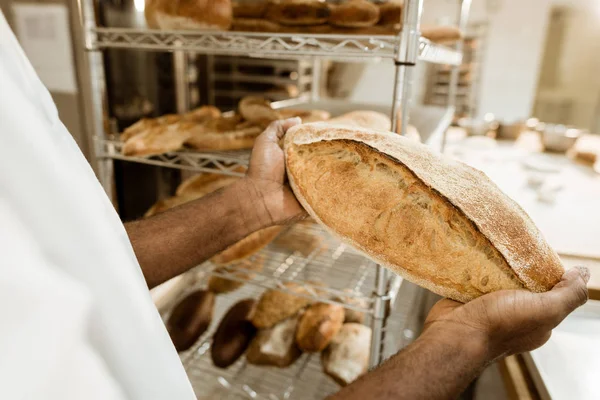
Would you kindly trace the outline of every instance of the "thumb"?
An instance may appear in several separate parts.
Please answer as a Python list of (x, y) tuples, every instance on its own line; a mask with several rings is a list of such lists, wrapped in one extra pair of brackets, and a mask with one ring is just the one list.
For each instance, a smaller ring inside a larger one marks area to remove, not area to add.
[(288, 119), (280, 120), (272, 122), (260, 136), (258, 139), (263, 140), (269, 142), (278, 143), (280, 139), (284, 136), (288, 129), (292, 127), (301, 123), (301, 119), (297, 117)]
[(586, 303), (588, 299), (588, 294), (587, 283), (590, 277), (589, 269), (583, 267), (576, 267), (567, 271), (562, 277), (561, 281), (555, 285), (553, 289), (547, 292), (541, 294), (547, 302), (546, 307), (550, 306), (554, 310), (553, 315), (554, 319), (560, 322), (569, 314), (577, 308)]

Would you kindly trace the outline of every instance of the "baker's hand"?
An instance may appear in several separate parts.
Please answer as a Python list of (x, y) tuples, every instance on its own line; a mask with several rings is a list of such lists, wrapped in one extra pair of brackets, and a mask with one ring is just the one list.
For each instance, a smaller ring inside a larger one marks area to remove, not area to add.
[(508, 290), (491, 293), (464, 304), (445, 299), (438, 302), (432, 309), (425, 323), (425, 332), (432, 330), (437, 331), (437, 335), (460, 335), (473, 343), (479, 343), (486, 354), (485, 359), (490, 362), (500, 357), (533, 350), (539, 347), (548, 341), (554, 328), (573, 311), (587, 301), (588, 297), (587, 283), (590, 277), (589, 270), (584, 267), (576, 267), (565, 273), (559, 283), (550, 291), (543, 293), (533, 293), (523, 290)]
[(280, 139), (284, 136), (287, 130), (293, 126), (302, 122), (299, 118), (292, 118), (271, 123), (266, 129), (256, 140), (251, 156), (249, 168), (245, 179), (254, 190), (264, 206), (269, 225), (291, 223), (306, 217), (306, 212), (298, 202), (286, 182), (284, 153), (279, 144)]

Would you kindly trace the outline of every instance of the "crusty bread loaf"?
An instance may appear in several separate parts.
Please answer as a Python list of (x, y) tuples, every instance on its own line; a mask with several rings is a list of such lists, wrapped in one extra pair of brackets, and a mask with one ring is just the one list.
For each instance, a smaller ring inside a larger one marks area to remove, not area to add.
[(371, 335), (371, 329), (364, 325), (353, 323), (345, 323), (338, 333), (332, 340), (330, 344), (321, 355), (321, 359), (323, 367), (325, 373), (332, 377), (337, 383), (343, 386), (348, 385), (367, 371), (369, 362)]
[(210, 291), (199, 290), (189, 294), (178, 303), (174, 308), (166, 324), (167, 329), (177, 351), (184, 351), (190, 348), (206, 330), (211, 323), (213, 314), (215, 297)]
[(235, 276), (244, 280), (242, 281), (234, 280), (214, 275), (211, 276), (208, 282), (207, 289), (214, 293), (219, 294), (228, 293), (236, 290), (243, 286), (245, 282), (251, 279), (257, 274), (254, 273), (262, 271), (265, 259), (263, 255), (259, 254), (252, 259), (249, 258), (245, 259), (226, 267), (219, 267), (214, 271), (218, 273), (226, 271), (228, 269), (235, 272)]
[(258, 303), (251, 322), (259, 329), (265, 329), (270, 328), (279, 322), (293, 315), (311, 303), (313, 301), (306, 297), (297, 296), (293, 294), (294, 293), (306, 295), (310, 293), (305, 288), (298, 284), (292, 282), (288, 282), (283, 285), (293, 293), (284, 292), (279, 290), (273, 289), (266, 290), (262, 295)]
[(236, 20), (240, 18), (249, 19), (261, 19), (264, 15), (266, 11), (268, 5), (268, 1), (264, 0), (233, 0), (232, 4), (232, 8), (234, 20), (234, 25)]
[(391, 0), (378, 4), (380, 17), (377, 25), (383, 26), (394, 27), (399, 27), (402, 22), (402, 12), (403, 6), (402, 2), (395, 0)]
[(163, 116), (155, 118), (143, 118), (138, 121), (127, 128), (121, 133), (120, 137), (121, 141), (126, 142), (131, 138), (148, 130), (155, 127), (163, 125), (164, 126), (168, 125), (173, 124), (181, 120), (181, 116), (174, 114), (168, 114)]
[[(336, 300), (351, 306), (367, 309), (368, 307), (368, 303), (365, 297), (361, 296), (359, 292), (355, 292), (351, 289), (346, 289), (343, 291), (349, 294), (347, 295), (338, 297)], [(365, 316), (363, 312), (349, 308), (344, 308), (345, 314), (344, 323), (363, 323)]]
[(367, 27), (375, 25), (378, 21), (380, 16), (379, 9), (376, 5), (366, 0), (350, 0), (337, 5), (330, 5), (331, 13), (328, 20), (331, 25), (341, 27), (351, 27), (355, 28), (362, 27)]
[(338, 304), (319, 303), (315, 303), (306, 310), (300, 319), (296, 333), (296, 343), (301, 350), (307, 352), (319, 352), (325, 349), (334, 336), (339, 332), (344, 322), (344, 308)]
[(327, 3), (316, 0), (282, 0), (271, 2), (268, 6), (265, 17), (270, 20), (283, 25), (298, 26), (318, 25), (326, 23), (330, 13)]
[(259, 18), (234, 18), (231, 28), (232, 31), (245, 32), (265, 32), (276, 33), (281, 31), (281, 26), (274, 22), (265, 19)]
[(391, 129), (391, 121), (389, 117), (379, 112), (367, 110), (357, 110), (336, 117), (328, 120), (328, 123), (339, 125), (343, 125), (374, 129), (388, 131)]
[(185, 144), (186, 144), (198, 150), (208, 151), (213, 150), (219, 151), (230, 150), (248, 149), (252, 148), (256, 139), (262, 132), (263, 128), (250, 122), (245, 121), (238, 115), (217, 118), (201, 125), (190, 126)]
[(245, 351), (256, 333), (256, 329), (249, 320), (254, 308), (256, 301), (252, 299), (245, 299), (236, 303), (230, 308), (221, 321), (213, 337), (211, 348), (211, 357), (214, 365), (220, 368), (226, 368), (233, 364)]
[(256, 96), (247, 96), (240, 100), (238, 107), (239, 113), (245, 120), (260, 126), (265, 127), (270, 123), (281, 118), (277, 110), (272, 109), (270, 101), (262, 97)]
[(186, 121), (195, 122), (201, 124), (220, 117), (221, 113), (219, 109), (213, 106), (201, 106), (184, 114), (182, 118)]
[(455, 42), (463, 38), (463, 35), (459, 28), (454, 26), (421, 26), (421, 35), (426, 38), (433, 42), (445, 44), (450, 44)]
[(312, 217), (330, 230), (386, 267), (439, 294), (463, 302), (495, 290), (525, 288), (537, 292), (549, 290), (559, 281), (564, 271), (557, 254), (552, 250), (527, 214), (509, 198), (483, 173), (462, 163), (435, 153), (426, 146), (393, 133), (319, 123), (294, 126), (285, 135), (285, 154), (289, 181), (297, 198)]
[(176, 124), (164, 125), (160, 125), (152, 127), (140, 133), (136, 134), (128, 139), (123, 146), (122, 153), (128, 156), (148, 156), (160, 154), (179, 150), (190, 135), (189, 124), (184, 122), (174, 123)]
[(151, 20), (164, 30), (228, 30), (231, 24), (232, 18), (231, 0), (154, 0), (156, 3)]
[(295, 315), (282, 321), (268, 329), (260, 329), (250, 344), (246, 353), (247, 360), (250, 364), (259, 365), (270, 365), (282, 368), (288, 367), (296, 361), (302, 353), (295, 343), (295, 333), (297, 328), (299, 316)]
[(221, 265), (227, 265), (250, 256), (263, 248), (267, 245), (281, 232), (282, 228), (281, 226), (273, 226), (254, 232), (223, 251), (211, 259), (214, 264)]

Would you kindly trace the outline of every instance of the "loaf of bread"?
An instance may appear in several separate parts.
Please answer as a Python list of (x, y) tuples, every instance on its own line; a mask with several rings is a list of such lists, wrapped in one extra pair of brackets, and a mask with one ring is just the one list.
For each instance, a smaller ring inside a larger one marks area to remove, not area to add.
[(394, 0), (391, 0), (378, 4), (380, 17), (377, 25), (399, 28), (402, 22), (402, 11), (403, 5), (400, 1)]
[(195, 122), (201, 124), (205, 123), (209, 121), (220, 117), (221, 113), (219, 109), (213, 106), (200, 106), (184, 114), (182, 118), (186, 121)]
[(341, 238), (391, 270), (440, 295), (464, 302), (490, 292), (505, 289), (526, 289), (536, 292), (548, 291), (559, 281), (564, 271), (559, 259), (527, 214), (483, 173), (464, 164), (434, 152), (426, 146), (393, 133), (320, 123), (293, 126), (285, 135), (284, 148), (288, 177), (295, 195), (311, 216)]
[(302, 353), (295, 343), (295, 333), (297, 329), (299, 315), (295, 315), (282, 321), (268, 329), (259, 330), (250, 344), (246, 353), (247, 360), (250, 364), (259, 365), (267, 365), (276, 366), (280, 368), (288, 367), (298, 359)]
[(355, 28), (362, 27), (367, 27), (375, 25), (378, 21), (380, 17), (379, 7), (367, 0), (350, 0), (337, 5), (330, 5), (331, 10), (329, 18), (329, 23), (334, 26), (345, 27), (351, 27)]
[(426, 38), (433, 42), (444, 44), (450, 44), (462, 39), (463, 35), (458, 27), (450, 26), (421, 26), (421, 35)]
[(127, 128), (121, 133), (120, 137), (121, 141), (125, 142), (129, 140), (129, 139), (150, 129), (159, 126), (165, 126), (173, 124), (181, 120), (181, 116), (176, 114), (168, 114), (163, 116), (155, 118), (143, 118), (138, 121)]
[(232, 18), (232, 8), (230, 0), (153, 0), (154, 3), (151, 10), (145, 14), (148, 24), (156, 25), (160, 28), (166, 30), (228, 30), (231, 24)]
[(227, 265), (240, 260), (246, 258), (262, 249), (267, 245), (280, 233), (283, 228), (280, 226), (272, 226), (253, 233), (229, 247), (211, 259), (214, 264), (221, 265)]
[[(351, 289), (346, 289), (343, 291), (349, 294), (345, 296), (341, 296), (335, 299), (335, 300), (343, 303), (347, 305), (356, 307), (364, 309), (368, 309), (368, 303), (366, 298), (359, 293), (355, 292)], [(364, 322), (365, 316), (363, 312), (349, 308), (344, 308), (345, 313), (344, 322), (347, 323), (358, 323), (362, 324)]]
[(368, 370), (370, 350), (371, 334), (371, 329), (364, 325), (353, 323), (345, 323), (335, 337), (334, 337), (329, 345), (321, 355), (321, 359), (323, 367), (325, 373), (332, 377), (337, 383), (343, 386), (347, 385), (355, 380)]
[(294, 315), (312, 302), (310, 298), (295, 295), (294, 293), (302, 295), (309, 295), (309, 291), (297, 283), (287, 282), (284, 285), (287, 290), (293, 293), (289, 293), (274, 289), (270, 289), (265, 291), (260, 298), (254, 314), (252, 318), (252, 322), (258, 329), (266, 329), (272, 327), (281, 321)]
[(256, 333), (256, 329), (249, 320), (254, 308), (256, 301), (252, 299), (246, 299), (240, 301), (232, 306), (225, 315), (221, 321), (214, 335), (211, 350), (211, 357), (214, 365), (221, 368), (226, 368), (233, 364), (246, 350)]
[(125, 143), (122, 149), (122, 153), (127, 156), (148, 156), (160, 154), (179, 150), (190, 136), (190, 127), (196, 125), (184, 122), (173, 123), (175, 124), (163, 125), (158, 125), (145, 130), (129, 138)]
[(216, 294), (228, 293), (234, 291), (243, 286), (245, 282), (254, 278), (257, 272), (263, 271), (265, 257), (260, 254), (252, 258), (245, 259), (226, 267), (220, 267), (215, 270), (215, 272), (235, 271), (235, 276), (242, 280), (234, 280), (214, 275), (211, 276), (208, 282), (208, 290)]
[(167, 329), (177, 351), (181, 352), (190, 348), (207, 329), (212, 320), (215, 297), (210, 291), (199, 290), (189, 294), (174, 307), (170, 316), (166, 324)]
[(266, 11), (268, 5), (268, 1), (264, 0), (233, 0), (232, 4), (232, 8), (234, 20), (234, 25), (236, 20), (240, 18), (253, 19), (261, 19), (264, 15)]
[(232, 31), (245, 32), (264, 32), (277, 33), (281, 31), (281, 26), (274, 22), (265, 19), (259, 18), (234, 18), (231, 28)]
[(274, 22), (284, 25), (299, 26), (318, 25), (326, 23), (330, 14), (330, 11), (326, 3), (318, 0), (282, 0), (269, 3), (265, 17)]
[(344, 322), (344, 308), (338, 304), (319, 303), (315, 303), (306, 310), (300, 319), (296, 333), (296, 342), (299, 348), (305, 352), (319, 352), (325, 349), (334, 336), (339, 332)]
[(247, 121), (264, 128), (270, 123), (281, 118), (278, 111), (271, 108), (271, 102), (262, 97), (256, 96), (247, 96), (240, 100), (238, 106), (239, 114)]
[(391, 121), (389, 117), (379, 112), (366, 110), (357, 110), (338, 116), (327, 121), (328, 123), (338, 125), (345, 125), (353, 127), (359, 127), (387, 131), (391, 130)]
[(329, 112), (322, 110), (304, 110), (289, 108), (278, 110), (280, 115), (281, 119), (286, 119), (295, 117), (299, 117), (303, 123), (318, 122), (329, 120), (331, 116)]

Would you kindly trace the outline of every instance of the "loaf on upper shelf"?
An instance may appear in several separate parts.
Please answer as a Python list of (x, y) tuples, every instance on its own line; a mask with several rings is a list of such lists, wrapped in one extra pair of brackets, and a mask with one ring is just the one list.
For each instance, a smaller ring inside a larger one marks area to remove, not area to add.
[(231, 0), (146, 0), (145, 10), (145, 16), (148, 26), (155, 29), (158, 28), (165, 30), (227, 30), (231, 27), (232, 17), (232, 11)]
[(526, 289), (536, 292), (548, 291), (560, 280), (564, 271), (559, 259), (527, 214), (483, 173), (464, 164), (434, 152), (426, 146), (393, 133), (353, 127), (337, 126), (326, 123), (313, 123), (291, 127), (285, 136), (284, 147), (288, 177), (296, 197), (312, 217), (335, 234), (396, 273), (443, 296), (465, 302), (489, 292), (505, 289)]

